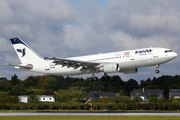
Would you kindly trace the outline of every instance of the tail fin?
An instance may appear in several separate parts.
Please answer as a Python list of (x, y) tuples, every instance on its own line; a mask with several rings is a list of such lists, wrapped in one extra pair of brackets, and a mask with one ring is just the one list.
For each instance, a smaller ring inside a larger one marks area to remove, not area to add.
[(45, 60), (41, 57), (32, 49), (24, 42), (19, 38), (13, 38), (11, 39), (10, 39), (17, 54), (22, 64), (25, 63), (31, 63), (36, 62), (43, 61)]

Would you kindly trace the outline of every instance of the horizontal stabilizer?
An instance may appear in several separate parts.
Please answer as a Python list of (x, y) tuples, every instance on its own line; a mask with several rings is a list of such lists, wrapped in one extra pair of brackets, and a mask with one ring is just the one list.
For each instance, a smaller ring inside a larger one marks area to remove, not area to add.
[(24, 65), (22, 64), (17, 65), (11, 64), (4, 64), (6, 65), (13, 66), (17, 69), (29, 70), (33, 69), (33, 65), (31, 64)]

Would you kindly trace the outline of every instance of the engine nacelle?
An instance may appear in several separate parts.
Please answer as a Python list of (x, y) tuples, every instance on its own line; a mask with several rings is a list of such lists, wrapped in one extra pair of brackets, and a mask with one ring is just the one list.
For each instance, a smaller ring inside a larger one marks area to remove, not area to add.
[(136, 73), (138, 72), (138, 69), (136, 68), (132, 69), (128, 69), (119, 71), (123, 73), (125, 74), (129, 74)]
[(120, 69), (118, 64), (108, 64), (104, 65), (104, 66), (99, 68), (100, 73), (101, 72), (110, 73), (118, 72)]

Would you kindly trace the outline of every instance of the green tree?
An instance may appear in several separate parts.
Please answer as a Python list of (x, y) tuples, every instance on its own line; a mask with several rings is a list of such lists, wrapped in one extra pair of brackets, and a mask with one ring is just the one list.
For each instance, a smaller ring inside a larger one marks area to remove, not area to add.
[[(80, 88), (84, 86), (85, 86), (85, 82), (84, 81), (79, 81), (81, 80), (77, 81), (70, 85), (73, 86), (78, 86)], [(80, 79), (82, 80), (82, 78)]]
[(19, 80), (17, 75), (15, 73), (13, 77), (12, 75), (11, 82), (11, 84), (15, 86), (15, 85), (19, 85), (20, 84), (20, 80)]
[(11, 89), (12, 89), (13, 85), (9, 85), (12, 87), (8, 88), (7, 88), (6, 84), (7, 85), (11, 83), (5, 78), (0, 78), (0, 91), (7, 91)]
[(136, 96), (133, 100), (132, 102), (138, 102), (142, 101), (142, 98), (138, 96)]
[(47, 89), (47, 85), (48, 81), (50, 78), (50, 76), (45, 76), (44, 79), (42, 86), (43, 91), (44, 90)]
[(104, 87), (105, 88), (101, 81), (93, 81), (91, 82), (87, 85), (85, 89), (86, 89), (87, 92), (96, 91), (100, 91), (98, 90), (104, 91)]
[(17, 85), (12, 88), (13, 89), (9, 91), (9, 95), (14, 95), (19, 96), (17, 95), (22, 95), (26, 94), (26, 89), (24, 85), (22, 84), (18, 85)]
[(15, 103), (13, 104), (19, 103), (19, 99), (18, 96), (11, 96), (9, 94), (6, 98), (6, 103)]
[(159, 101), (157, 102), (161, 103), (165, 103), (166, 101), (166, 99), (164, 97), (157, 100)]
[(4, 83), (3, 88), (4, 90), (2, 91), (7, 91), (5, 92), (12, 90), (13, 86), (14, 87), (10, 82), (11, 81), (8, 81)]
[(149, 95), (148, 98), (150, 103), (157, 103), (158, 102), (158, 98), (157, 94), (151, 94), (153, 95)]
[(119, 93), (121, 95), (119, 96), (124, 96), (124, 90), (122, 88)]
[(82, 88), (81, 86), (80, 91), (85, 92), (86, 92), (85, 88), (83, 86)]
[(79, 87), (78, 86), (77, 86), (70, 87), (70, 90), (73, 91), (78, 91), (79, 89)]
[(28, 98), (28, 103), (38, 103), (39, 101), (39, 97), (35, 95), (31, 94)]
[(38, 82), (35, 76), (30, 76), (23, 81), (22, 82), (26, 88), (32, 87), (33, 88), (37, 88), (37, 84)]
[(138, 82), (137, 81), (133, 79), (129, 79), (126, 83), (126, 88), (129, 88), (127, 89), (129, 92), (132, 91), (133, 89), (137, 89), (138, 87)]
[(55, 94), (54, 95), (56, 101), (59, 102), (79, 102), (77, 101), (82, 102), (83, 101), (84, 103), (84, 98), (86, 97), (86, 93), (79, 90), (61, 90), (63, 89), (60, 90)]
[(41, 89), (33, 89), (29, 91), (29, 92), (33, 91), (34, 95), (44, 95), (45, 91)]
[(6, 100), (8, 96), (8, 93), (6, 92), (0, 91), (0, 103), (6, 103)]
[(116, 103), (130, 103), (131, 102), (131, 98), (128, 96), (124, 96), (120, 97), (117, 97), (116, 99)]
[(56, 101), (59, 102), (69, 102), (72, 96), (70, 91), (61, 89), (61, 90), (58, 91), (54, 96)]
[(102, 91), (114, 92), (118, 92), (122, 89), (125, 89), (125, 84), (123, 80), (118, 76), (117, 75), (110, 78), (112, 79), (109, 81), (104, 82), (104, 90)]
[(46, 89), (44, 93), (44, 95), (53, 95), (54, 93), (55, 92), (51, 89)]
[(51, 77), (48, 81), (46, 86), (48, 86), (45, 88), (50, 89), (54, 91), (56, 91), (60, 88), (58, 88), (59, 84), (58, 86), (58, 81), (55, 77)]

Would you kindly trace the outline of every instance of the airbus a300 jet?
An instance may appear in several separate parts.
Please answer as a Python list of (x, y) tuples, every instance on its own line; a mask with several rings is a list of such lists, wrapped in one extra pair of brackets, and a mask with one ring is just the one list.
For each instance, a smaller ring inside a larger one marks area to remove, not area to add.
[(106, 74), (111, 73), (122, 73), (126, 74), (137, 73), (139, 68), (154, 66), (156, 66), (155, 74), (159, 73), (158, 67), (162, 64), (170, 61), (177, 57), (177, 53), (173, 52), (172, 51), (171, 49), (154, 47), (137, 49), (131, 50), (120, 51), (108, 53), (103, 53), (91, 55), (76, 57), (67, 58), (49, 57), (42, 57), (40, 56), (31, 48), (23, 41), (19, 38), (12, 38), (10, 40), (21, 62), (21, 64), (6, 64), (12, 66), (13, 66), (18, 69), (21, 69), (30, 71), (38, 73), (56, 76), (70, 76), (88, 74), (92, 74), (92, 77), (89, 78), (89, 80), (99, 80), (97, 79), (99, 78), (95, 77), (95, 74), (103, 71), (104, 75), (101, 79), (102, 81), (110, 79), (108, 75)]

